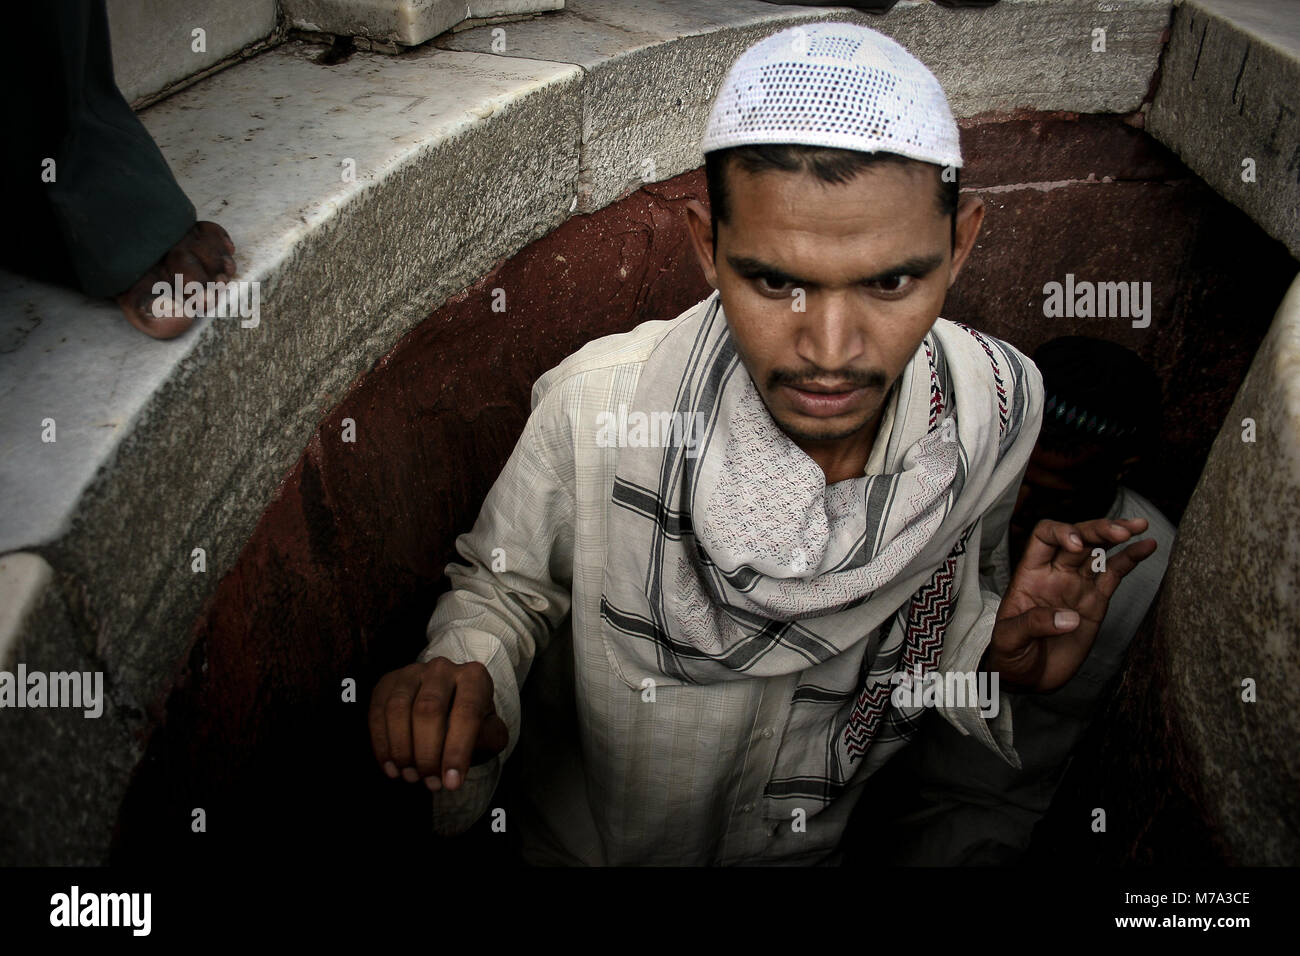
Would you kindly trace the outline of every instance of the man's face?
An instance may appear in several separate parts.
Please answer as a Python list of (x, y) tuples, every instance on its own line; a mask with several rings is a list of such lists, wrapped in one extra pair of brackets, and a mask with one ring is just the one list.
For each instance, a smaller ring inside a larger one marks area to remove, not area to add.
[(957, 255), (952, 252), (950, 219), (940, 213), (936, 199), (938, 169), (924, 164), (882, 164), (863, 171), (847, 184), (825, 184), (810, 174), (768, 170), (751, 174), (732, 162), (727, 169), (730, 221), (719, 224), (716, 258), (707, 247), (709, 232), (693, 221), (702, 267), (719, 292), (737, 351), (775, 422), (804, 450), (870, 440), (889, 390), (938, 316), (949, 286), (971, 245), (959, 235)]

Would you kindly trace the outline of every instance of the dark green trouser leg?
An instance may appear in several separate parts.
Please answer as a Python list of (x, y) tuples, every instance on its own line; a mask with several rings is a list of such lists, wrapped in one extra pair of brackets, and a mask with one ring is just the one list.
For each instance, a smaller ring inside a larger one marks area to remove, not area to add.
[[(105, 1), (44, 0), (17, 5), (22, 54), (5, 58), (0, 64), (9, 98), (10, 125), (0, 159), (14, 216), (1, 241), (5, 266), (52, 281), (73, 285), (90, 295), (111, 296), (127, 289), (192, 227), (196, 219), (194, 207), (174, 179), (164, 157), (114, 84)], [(55, 160), (55, 182), (42, 181), (43, 161)]]

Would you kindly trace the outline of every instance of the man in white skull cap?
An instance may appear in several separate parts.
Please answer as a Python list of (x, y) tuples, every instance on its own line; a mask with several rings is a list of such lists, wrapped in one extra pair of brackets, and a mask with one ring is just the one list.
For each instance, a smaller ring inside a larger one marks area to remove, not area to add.
[(1144, 530), (1144, 520), (1039, 523), (1004, 593), (980, 570), (1003, 535), (1042, 416), (1043, 390), (1037, 368), (1009, 344), (938, 315), (975, 242), (984, 214), (979, 199), (957, 200), (958, 130), (938, 80), (898, 43), (864, 26), (824, 22), (780, 31), (748, 48), (725, 75), (703, 135), (712, 214), (696, 201), (688, 209), (692, 245), (715, 293), (681, 315), (593, 341), (537, 380), (525, 430), (453, 562), (419, 662), (384, 676), (371, 698), (370, 726), (376, 759), (389, 775), (431, 788), (437, 831), (457, 834), (489, 811), (503, 765), (518, 746), (525, 805), (507, 826), (519, 828), (526, 862), (610, 865), (807, 864), (838, 863), (844, 828), (866, 778), (908, 742), (927, 707), (1017, 766), (1009, 691), (1032, 694), (1064, 685), (1084, 660), (1118, 581), (1155, 548), (1150, 540), (1131, 544), (1095, 574), (1088, 558)]

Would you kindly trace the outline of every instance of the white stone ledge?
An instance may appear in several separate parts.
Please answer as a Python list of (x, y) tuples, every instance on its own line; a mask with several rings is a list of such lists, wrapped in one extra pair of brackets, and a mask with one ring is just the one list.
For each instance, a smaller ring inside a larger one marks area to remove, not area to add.
[[(1168, 50), (1164, 58), (1160, 87), (1151, 107), (1146, 129), (1175, 151), (1206, 183), (1253, 218), (1270, 235), (1284, 243), (1293, 255), (1300, 259), (1300, 5), (1269, 0), (1183, 0), (1176, 12)], [(1254, 182), (1243, 181), (1244, 160), (1254, 161)]]
[[(202, 327), (171, 343), (152, 342), (130, 327), (113, 304), (5, 273), (0, 288), (0, 374), (5, 413), (0, 425), (0, 492), (11, 505), (0, 518), (0, 551), (51, 543), (66, 533), (79, 495), (142, 418), (163, 385), (212, 362), (215, 354), (275, 353), (272, 344), (292, 347), (302, 371), (353, 341), (376, 348), (345, 367), (360, 372), (436, 302), (473, 281), (494, 261), (557, 226), (568, 214), (576, 184), (578, 70), (570, 66), (423, 49), (401, 58), (361, 54), (330, 68), (312, 62), (320, 48), (293, 42), (213, 77), (141, 114), (200, 216), (223, 224), (238, 245), (239, 278), (261, 283), (261, 325), (247, 330), (231, 319), (203, 320)], [(285, 395), (299, 395), (292, 367), (273, 368), (242, 382), (220, 381), (218, 394), (178, 395), (174, 400), (201, 416), (239, 415), (242, 407), (268, 417), (285, 413)], [(316, 240), (352, 256), (384, 261), (316, 261), (323, 281), (289, 302), (282, 293)], [(546, 121), (552, 132), (536, 136), (533, 95), (548, 87), (569, 109)], [(343, 286), (381, 273), (390, 281), (352, 311), (334, 311), (348, 296)], [(480, 214), (444, 220), (430, 198), (407, 195), (418, 182), (435, 188), (444, 212), (466, 206)], [(379, 198), (393, 203), (388, 216), (429, 216), (422, 221), (366, 221), (365, 208)], [(301, 399), (317, 409), (329, 390), (311, 387)], [(55, 443), (41, 442), (41, 421), (55, 419)], [(303, 421), (292, 451), (295, 458), (312, 423)], [(506, 150), (525, 134), (534, 139), (528, 150)], [(343, 161), (355, 162), (355, 181), (343, 181)], [(517, 178), (523, 160), (531, 177)]]
[[(237, 242), (241, 279), (260, 282), (260, 325), (243, 329), (237, 319), (212, 319), (177, 341), (159, 344), (133, 331), (112, 305), (24, 280), (0, 281), (4, 341), (22, 340), (0, 358), (4, 405), (0, 425), (1, 551), (36, 547), (88, 597), (94, 633), (75, 639), (48, 631), (71, 619), (30, 617), (19, 649), (90, 642), (120, 694), (139, 716), (164, 693), (196, 612), (239, 551), (320, 418), (358, 377), (436, 306), (513, 252), (557, 227), (570, 214), (577, 176), (581, 71), (571, 66), (424, 49), (402, 57), (363, 54), (330, 68), (311, 61), (318, 49), (291, 43), (210, 78), (148, 111), (143, 118), (202, 216), (222, 222)], [(188, 555), (195, 546), (206, 549), (207, 574), (191, 574)], [(41, 442), (41, 421), (56, 419), (56, 443)], [(341, 161), (356, 160), (356, 181), (343, 182)]]
[[(277, 27), (277, 0), (123, 0), (106, 0), (116, 83), (128, 102), (135, 103), (189, 77), (209, 69), (242, 50), (270, 36)], [(201, 49), (196, 49), (195, 29), (203, 30)], [(37, 0), (37, 2), (63, 2), (59, 0)]]
[(387, 41), (407, 45), (418, 45), (466, 20), (552, 11), (564, 8), (565, 0), (281, 0), (290, 24), (299, 29)]

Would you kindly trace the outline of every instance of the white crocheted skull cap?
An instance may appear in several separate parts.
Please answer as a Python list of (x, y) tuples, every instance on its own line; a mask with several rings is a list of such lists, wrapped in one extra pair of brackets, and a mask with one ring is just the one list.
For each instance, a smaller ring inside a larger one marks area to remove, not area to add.
[(701, 146), (704, 153), (747, 144), (804, 144), (871, 152), (886, 151), (942, 166), (962, 167), (958, 128), (942, 88), (930, 70), (896, 41), (870, 28), (847, 22), (808, 23), (775, 33), (750, 47), (733, 63), (715, 99)]

